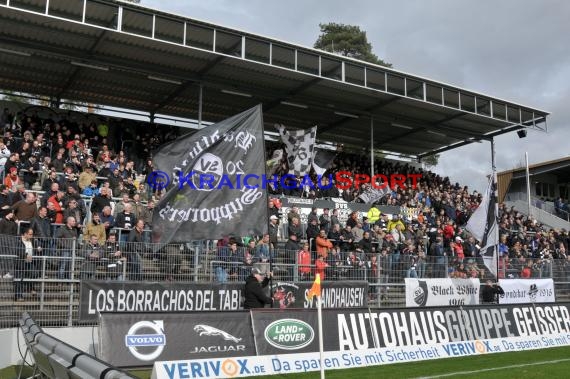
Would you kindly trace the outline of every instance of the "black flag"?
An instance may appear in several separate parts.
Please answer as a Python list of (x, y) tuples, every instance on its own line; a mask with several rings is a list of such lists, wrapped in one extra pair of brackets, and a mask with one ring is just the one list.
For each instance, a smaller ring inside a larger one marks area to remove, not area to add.
[(328, 150), (320, 149), (315, 149), (313, 163), (313, 168), (318, 175), (323, 175), (326, 171), (331, 165), (336, 156), (336, 152)]
[(218, 239), (231, 233), (239, 236), (264, 234), (267, 228), (267, 193), (264, 189), (265, 161), (262, 112), (260, 105), (201, 130), (191, 135), (182, 137), (160, 148), (154, 157), (156, 171), (148, 177), (149, 185), (156, 186), (168, 185), (168, 191), (158, 204), (153, 215), (153, 242), (161, 244), (207, 239)]

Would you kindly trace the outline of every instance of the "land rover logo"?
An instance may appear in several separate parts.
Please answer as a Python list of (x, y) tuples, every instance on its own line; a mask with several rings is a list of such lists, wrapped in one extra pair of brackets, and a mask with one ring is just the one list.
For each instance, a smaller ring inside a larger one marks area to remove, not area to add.
[(295, 350), (300, 349), (310, 344), (314, 338), (314, 330), (310, 325), (302, 321), (294, 319), (283, 319), (281, 320), (275, 321), (267, 326), (264, 333), (266, 341), (274, 347), (286, 350)]

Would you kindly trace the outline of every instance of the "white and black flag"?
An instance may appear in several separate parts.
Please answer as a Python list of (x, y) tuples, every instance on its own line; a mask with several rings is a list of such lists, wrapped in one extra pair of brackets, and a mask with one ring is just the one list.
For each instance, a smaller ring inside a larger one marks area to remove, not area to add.
[[(267, 192), (262, 189), (262, 177), (265, 173), (265, 160), (262, 111), (259, 105), (237, 115), (202, 129), (191, 135), (182, 137), (161, 147), (154, 155), (155, 171), (164, 175), (171, 185), (166, 187), (168, 191), (156, 206), (153, 216), (153, 242), (160, 244), (193, 240), (218, 239), (225, 235), (234, 234), (239, 236), (264, 234), (267, 229)], [(259, 178), (253, 181), (246, 187), (244, 177), (255, 175)]]
[(369, 186), (357, 197), (362, 201), (367, 204), (372, 204), (382, 199), (386, 195), (390, 192), (390, 190), (387, 185), (383, 188), (376, 188)]
[(495, 176), (491, 175), (488, 187), (480, 205), (472, 215), (468, 221), (466, 228), (480, 243), (481, 248), (480, 253), (486, 266), (492, 274), (496, 277), (498, 272), (497, 261), (498, 255), (497, 248), (499, 241), (496, 207), (497, 201)]
[(336, 152), (329, 150), (319, 149), (315, 149), (314, 154), (313, 164), (313, 168), (317, 175), (324, 175), (327, 169), (329, 169), (332, 163), (336, 156)]
[(286, 147), (286, 151), (288, 156), (289, 173), (298, 176), (302, 176), (308, 174), (313, 163), (313, 159), (315, 147), (315, 142), (317, 130), (316, 126), (308, 130), (287, 131), (283, 125), (276, 125), (282, 140)]

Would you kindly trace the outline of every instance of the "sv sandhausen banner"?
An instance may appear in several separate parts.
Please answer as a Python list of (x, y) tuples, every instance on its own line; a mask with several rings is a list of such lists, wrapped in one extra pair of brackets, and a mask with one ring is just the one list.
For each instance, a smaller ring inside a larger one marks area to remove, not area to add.
[(502, 304), (525, 303), (546, 303), (555, 302), (555, 295), (553, 279), (500, 279), (499, 284), (504, 291), (504, 295), (499, 295), (499, 303)]
[(221, 311), (237, 310), (242, 309), (242, 293), (244, 285), (240, 283), (221, 284), (217, 283), (185, 283), (181, 282), (163, 283), (131, 282), (87, 281), (81, 281), (79, 316), (81, 320), (96, 320), (99, 312), (137, 312), (141, 313), (156, 312)]
[(184, 358), (191, 359), (255, 355), (255, 347), (251, 327), (250, 314), (246, 312), (197, 312), (183, 314), (161, 313), (136, 314), (130, 313), (102, 313), (100, 324), (100, 355), (102, 359), (116, 366), (126, 367), (143, 366), (150, 366), (156, 359), (171, 360)]
[(480, 283), (479, 279), (452, 279), (448, 278), (436, 279), (423, 279), (405, 278), (406, 300), (406, 307), (444, 306), (451, 305), (474, 305), (479, 304), (479, 299)]
[[(368, 282), (364, 281), (323, 281), (321, 285), (322, 291), (322, 301), (323, 308), (360, 308), (368, 306)], [(273, 308), (281, 309), (290, 308), (316, 308), (316, 297), (309, 301), (307, 294), (312, 284), (311, 282), (299, 282), (273, 281), (272, 296), (274, 300)]]

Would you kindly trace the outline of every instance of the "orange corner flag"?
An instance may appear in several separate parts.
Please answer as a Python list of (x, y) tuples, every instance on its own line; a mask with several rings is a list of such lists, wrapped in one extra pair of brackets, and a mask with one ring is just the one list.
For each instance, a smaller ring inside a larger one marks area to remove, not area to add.
[(308, 293), (308, 300), (312, 300), (314, 296), (320, 297), (321, 295), (321, 289), (320, 274), (318, 273), (317, 272), (315, 280), (313, 284)]

